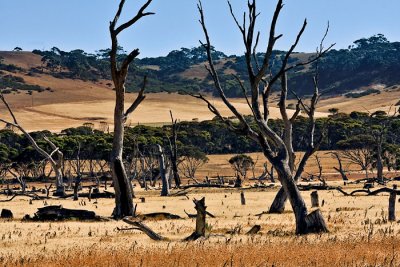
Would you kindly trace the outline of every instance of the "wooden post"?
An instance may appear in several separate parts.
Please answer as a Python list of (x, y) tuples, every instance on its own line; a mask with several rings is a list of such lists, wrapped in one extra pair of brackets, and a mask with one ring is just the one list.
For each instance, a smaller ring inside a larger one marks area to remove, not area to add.
[(196, 228), (195, 230), (189, 237), (185, 238), (185, 241), (193, 241), (205, 236), (206, 224), (206, 213), (207, 215), (205, 203), (205, 199), (204, 197), (200, 200), (193, 200), (193, 201), (195, 205), (195, 209), (197, 210), (196, 223)]
[(242, 205), (246, 205), (246, 201), (243, 190), (240, 195), (241, 195), (241, 203)]
[(89, 190), (88, 199), (90, 203), (91, 201), (92, 187), (92, 186), (89, 187)]
[(312, 208), (317, 207), (319, 207), (319, 202), (318, 191), (313, 191), (311, 194), (311, 200)]
[(389, 221), (396, 221), (396, 216), (395, 211), (396, 211), (395, 207), (396, 199), (396, 195), (397, 195), (395, 190), (397, 190), (397, 185), (393, 185), (393, 190), (390, 194), (389, 201), (389, 215), (388, 217)]
[(74, 188), (74, 192), (73, 201), (78, 201), (79, 197), (78, 190), (79, 192), (79, 188), (81, 181), (81, 177), (82, 176), (78, 175), (75, 181)]

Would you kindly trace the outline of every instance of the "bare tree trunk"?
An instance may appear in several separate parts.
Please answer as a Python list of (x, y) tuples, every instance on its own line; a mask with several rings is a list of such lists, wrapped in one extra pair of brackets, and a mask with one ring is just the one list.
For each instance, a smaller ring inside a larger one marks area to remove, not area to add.
[(345, 184), (348, 180), (348, 176), (347, 178), (346, 172), (343, 167), (342, 160), (339, 154), (340, 153), (334, 152), (331, 153), (333, 157), (337, 159), (339, 166), (339, 168), (334, 167), (335, 170), (340, 173), (341, 176)]
[(80, 185), (81, 179), (81, 177), (79, 176), (77, 176), (74, 186), (74, 192), (73, 201), (77, 201), (79, 199), (79, 195), (78, 193)]
[(176, 187), (180, 187), (181, 183), (181, 181), (178, 170), (178, 156), (177, 137), (177, 131), (178, 131), (177, 127), (177, 122), (178, 121), (173, 118), (172, 110), (170, 113), (172, 124), (172, 142), (170, 139), (170, 155), (172, 168), (173, 176), (175, 183)]
[(111, 71), (112, 79), (115, 87), (116, 99), (114, 114), (114, 129), (113, 146), (111, 154), (111, 170), (115, 192), (115, 208), (113, 212), (114, 218), (120, 219), (126, 216), (134, 216), (133, 193), (133, 188), (130, 180), (127, 176), (123, 162), (123, 151), (124, 129), (125, 123), (128, 117), (140, 104), (145, 98), (144, 93), (146, 82), (146, 78), (144, 79), (142, 87), (136, 99), (130, 107), (125, 112), (125, 84), (127, 77), (129, 66), (139, 54), (138, 48), (134, 50), (122, 60), (121, 64), (117, 58), (118, 48), (118, 36), (121, 32), (130, 27), (145, 16), (153, 14), (149, 12), (143, 13), (153, 0), (149, 0), (141, 7), (136, 16), (127, 22), (116, 27), (126, 0), (121, 0), (118, 10), (114, 18), (109, 27), (112, 44), (110, 55)]
[(382, 136), (379, 136), (377, 142), (377, 153), (376, 151), (377, 157), (377, 178), (382, 184), (384, 180), (383, 177), (383, 167), (382, 150)]
[(307, 210), (306, 205), (298, 189), (294, 180), (291, 176), (289, 166), (281, 165), (276, 167), (278, 173), (283, 187), (287, 195), (295, 215), (296, 225), (296, 234), (302, 234), (324, 232), (328, 232), (327, 226), (322, 216), (319, 211), (314, 212), (307, 215)]
[(159, 164), (160, 174), (162, 182), (162, 185), (161, 196), (168, 196), (169, 194), (169, 171), (166, 170), (165, 164), (165, 160), (163, 150), (161, 146), (160, 145), (156, 145), (159, 159)]
[(280, 214), (284, 212), (287, 199), (287, 196), (283, 187), (281, 187), (275, 197), (272, 203), (268, 212), (268, 213), (275, 214)]

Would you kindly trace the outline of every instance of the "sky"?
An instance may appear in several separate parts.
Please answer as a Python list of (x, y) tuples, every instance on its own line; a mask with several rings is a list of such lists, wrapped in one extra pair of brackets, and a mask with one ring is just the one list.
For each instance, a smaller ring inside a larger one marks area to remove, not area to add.
[[(0, 28), (1, 32), (0, 43), (0, 50), (12, 50), (16, 45), (27, 51), (35, 49), (49, 49), (54, 46), (66, 51), (79, 48), (91, 53), (97, 50), (110, 47), (110, 40), (108, 26), (118, 8), (119, 0), (0, 0)], [(305, 33), (296, 50), (300, 52), (313, 52), (319, 44), (329, 20), (330, 30), (325, 46), (336, 42), (336, 49), (347, 48), (353, 41), (379, 33), (384, 34), (390, 41), (400, 41), (400, 24), (397, 18), (400, 7), (400, 0), (284, 0), (285, 5), (278, 22), (277, 31), (285, 36), (276, 44), (276, 49), (287, 50), (293, 41), (305, 18), (309, 21)], [(141, 52), (140, 57), (149, 57), (162, 56), (173, 50), (183, 47), (191, 48), (199, 45), (199, 40), (203, 40), (203, 34), (198, 21), (197, 0), (154, 0), (148, 9), (157, 15), (145, 17), (131, 28), (120, 35), (119, 42), (127, 50), (139, 48)], [(229, 55), (241, 55), (244, 51), (240, 33), (237, 29), (230, 15), (226, 0), (203, 0), (206, 19), (212, 43), (217, 49)], [(261, 32), (260, 50), (265, 50), (270, 22), (277, 0), (257, 0), (258, 10), (261, 14), (258, 20), (258, 28)], [(146, 0), (127, 0), (120, 21), (124, 22), (136, 14), (138, 8)], [(246, 8), (247, 0), (231, 0), (235, 13), (241, 19)]]

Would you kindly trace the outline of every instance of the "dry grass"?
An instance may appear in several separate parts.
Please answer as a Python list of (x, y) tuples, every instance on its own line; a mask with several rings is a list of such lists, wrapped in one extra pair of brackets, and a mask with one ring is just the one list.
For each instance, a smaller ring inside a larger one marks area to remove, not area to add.
[[(21, 223), (20, 220), (25, 213), (32, 214), (39, 207), (43, 206), (43, 201), (35, 201), (30, 206), (27, 198), (18, 198), (11, 202), (0, 204), (0, 208), (10, 208), (14, 213), (16, 218), (12, 221), (0, 221), (0, 264), (8, 266), (175, 266), (340, 266), (398, 266), (400, 262), (398, 253), (400, 249), (400, 224), (387, 222), (387, 210), (388, 196), (359, 197), (345, 197), (337, 191), (320, 191), (320, 200), (326, 203), (321, 209), (330, 230), (328, 234), (299, 237), (294, 235), (293, 213), (288, 211), (280, 215), (267, 214), (259, 216), (261, 212), (266, 211), (276, 192), (277, 188), (266, 190), (245, 190), (246, 206), (240, 205), (240, 190), (191, 190), (187, 197), (158, 197), (159, 191), (144, 191), (137, 189), (137, 197), (146, 197), (146, 203), (138, 203), (138, 212), (143, 213), (161, 211), (174, 213), (187, 218), (179, 220), (158, 220), (145, 222), (155, 231), (169, 238), (167, 242), (154, 242), (142, 233), (135, 231), (117, 231), (116, 228), (128, 226), (121, 222), (114, 221), (104, 222), (67, 222)], [(186, 217), (184, 211), (195, 213), (191, 199), (206, 196), (207, 209), (217, 217), (207, 219), (210, 237), (193, 243), (187, 243), (179, 241), (193, 232), (195, 221)], [(103, 216), (110, 216), (113, 206), (113, 199), (99, 199), (96, 204), (85, 199), (86, 205), (82, 206), (77, 201), (53, 199), (47, 201), (49, 205), (60, 204), (68, 208), (90, 209)], [(243, 234), (256, 224), (262, 225), (261, 233), (252, 237)], [(243, 229), (239, 235), (230, 235), (225, 233), (239, 225)], [(310, 203), (309, 192), (303, 192), (306, 203)]]
[[(200, 177), (221, 175), (226, 176), (232, 176), (236, 174), (231, 167), (228, 161), (235, 154), (224, 154), (222, 155), (208, 155), (209, 161), (198, 170), (196, 176)], [(320, 158), (323, 169), (323, 176), (329, 181), (342, 179), (339, 173), (333, 168), (338, 166), (337, 160), (331, 157), (330, 152), (332, 151), (320, 151), (315, 154)], [(261, 153), (250, 153), (247, 155), (251, 156), (256, 163), (255, 176), (258, 177), (263, 172), (264, 168), (263, 164), (266, 162), (265, 156)], [(319, 171), (316, 159), (313, 157), (308, 160), (303, 177), (307, 177), (307, 174), (311, 174), (318, 175)], [(344, 167), (348, 166), (349, 178), (359, 178), (364, 174), (360, 173), (360, 167), (343, 160)], [(297, 161), (299, 161), (304, 153), (300, 152), (297, 155)], [(253, 177), (252, 171), (248, 171), (248, 175), (249, 179)], [(269, 163), (269, 169), (271, 166)]]

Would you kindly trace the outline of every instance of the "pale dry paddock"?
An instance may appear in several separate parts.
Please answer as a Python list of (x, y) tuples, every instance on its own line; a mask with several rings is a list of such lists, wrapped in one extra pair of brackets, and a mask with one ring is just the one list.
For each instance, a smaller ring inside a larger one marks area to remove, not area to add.
[[(206, 176), (212, 177), (217, 175), (226, 176), (234, 176), (235, 172), (229, 163), (229, 159), (236, 154), (222, 154), (220, 155), (208, 155), (209, 161), (198, 169), (196, 175), (200, 180)], [(338, 166), (337, 160), (333, 158), (330, 153), (334, 151), (318, 151), (314, 154), (319, 157), (322, 167), (322, 177), (327, 179), (327, 181), (342, 180), (341, 175), (333, 168)], [(253, 160), (256, 164), (254, 170), (256, 179), (260, 176), (264, 170), (264, 163), (267, 161), (263, 153), (247, 153)], [(348, 176), (351, 179), (364, 178), (366, 173), (360, 171), (360, 167), (352, 163), (345, 159), (343, 159), (343, 166), (349, 171)], [(308, 161), (303, 174), (302, 177), (306, 178), (312, 175), (319, 175), (319, 170), (317, 162), (313, 155)], [(296, 152), (297, 157), (296, 162), (299, 162), (304, 153), (302, 152)], [(385, 168), (385, 172), (387, 176), (396, 176), (398, 173), (388, 173)], [(253, 178), (253, 174), (252, 170), (249, 170), (247, 178)], [(268, 167), (271, 168), (271, 164), (268, 163)], [(370, 177), (374, 176), (370, 171)]]
[[(34, 76), (27, 75), (29, 68), (41, 66), (41, 56), (27, 52), (0, 52), (6, 64), (13, 64), (26, 70), (16, 74), (11, 72), (10, 75), (22, 77), (29, 84), (38, 85), (44, 88), (51, 88), (53, 92), (46, 91), (41, 93), (34, 92), (31, 96), (22, 91), (18, 94), (5, 95), (7, 99), (13, 108), (23, 127), (30, 131), (43, 130), (49, 130), (55, 132), (59, 132), (63, 129), (80, 126), (86, 122), (93, 122), (97, 128), (100, 121), (105, 121), (109, 123), (112, 129), (112, 122), (115, 94), (110, 85), (110, 81), (100, 81), (95, 83), (69, 79), (59, 79), (47, 74), (38, 74)], [(188, 96), (174, 94), (159, 93), (147, 95), (149, 96), (133, 115), (129, 122), (133, 125), (138, 123), (156, 125), (170, 123), (169, 110), (173, 110), (175, 118), (187, 121), (196, 118), (200, 120), (209, 120), (214, 116), (203, 102)], [(395, 86), (388, 88), (384, 85), (378, 84), (369, 87), (381, 90), (380, 95), (374, 94), (359, 98), (347, 98), (343, 96), (333, 97), (321, 100), (316, 117), (323, 117), (329, 114), (328, 110), (333, 107), (338, 108), (342, 112), (360, 111), (389, 110), (389, 107), (397, 103), (400, 97), (400, 88)], [(202, 63), (182, 74), (185, 78), (204, 78), (206, 72)], [(242, 114), (250, 114), (250, 110), (247, 105), (245, 99), (232, 99), (232, 102)], [(221, 112), (224, 117), (232, 115), (219, 98), (214, 98), (210, 96), (210, 100)], [(275, 118), (280, 117), (275, 94), (271, 104), (270, 117)], [(131, 103), (135, 96), (133, 94), (127, 97), (127, 104)], [(4, 107), (0, 107), (0, 112), (4, 112)], [(296, 103), (292, 99), (291, 103)]]
[[(170, 241), (154, 242), (139, 231), (118, 231), (117, 227), (121, 228), (129, 226), (120, 221), (96, 222), (20, 222), (21, 218), (26, 214), (33, 214), (36, 209), (43, 206), (43, 201), (34, 201), (30, 206), (27, 198), (17, 198), (10, 202), (0, 203), (0, 208), (10, 208), (14, 213), (15, 219), (11, 221), (0, 221), (0, 263), (7, 266), (174, 266), (351, 266), (398, 266), (400, 262), (400, 224), (387, 222), (388, 196), (346, 197), (336, 191), (319, 191), (320, 201), (324, 200), (324, 205), (321, 209), (329, 227), (330, 233), (319, 235), (311, 235), (299, 237), (294, 235), (294, 216), (289, 207), (283, 215), (259, 214), (267, 210), (277, 190), (277, 189), (244, 190), (246, 205), (242, 206), (240, 200), (240, 190), (218, 189), (191, 190), (187, 197), (159, 197), (159, 191), (147, 191), (137, 190), (137, 198), (145, 196), (146, 202), (142, 203), (137, 199), (139, 213), (168, 212), (179, 215), (185, 219), (177, 220), (161, 220), (145, 221), (154, 231), (168, 238)], [(207, 210), (217, 218), (207, 218), (209, 238), (190, 243), (180, 241), (194, 230), (195, 219), (188, 219), (184, 212), (195, 213), (192, 198), (206, 197)], [(114, 204), (112, 199), (101, 199), (90, 202), (86, 199), (76, 200), (47, 200), (48, 205), (60, 204), (67, 208), (87, 209), (95, 211), (98, 215), (107, 216), (111, 214)], [(261, 232), (253, 237), (244, 234), (255, 224), (261, 225)], [(240, 234), (231, 235), (226, 232), (235, 228), (241, 229)], [(310, 207), (310, 192), (303, 192), (306, 202)], [(86, 201), (86, 206), (80, 206), (82, 200)], [(400, 212), (396, 212), (399, 220)]]

